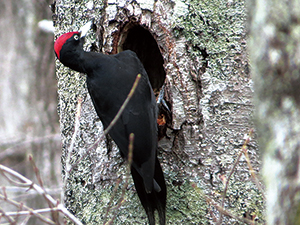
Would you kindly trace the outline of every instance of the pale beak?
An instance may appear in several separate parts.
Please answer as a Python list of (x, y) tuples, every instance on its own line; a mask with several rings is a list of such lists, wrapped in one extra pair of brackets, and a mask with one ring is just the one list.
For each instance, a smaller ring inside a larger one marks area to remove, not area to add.
[(80, 28), (79, 33), (80, 31), (80, 36), (81, 38), (86, 36), (86, 35), (91, 28), (93, 24), (93, 21), (89, 21), (89, 22), (85, 24), (85, 25)]

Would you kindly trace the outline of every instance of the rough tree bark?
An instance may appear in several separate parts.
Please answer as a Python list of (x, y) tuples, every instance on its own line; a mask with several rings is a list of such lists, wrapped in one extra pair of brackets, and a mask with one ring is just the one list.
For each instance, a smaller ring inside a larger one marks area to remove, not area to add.
[(266, 203), (266, 216), (267, 224), (300, 224), (300, 198), (299, 189), (300, 181), (299, 177), (300, 145), (299, 134), (300, 136), (300, 109), (299, 102), (300, 90), (299, 92), (300, 78), (299, 44), (300, 36), (299, 30), (300, 10), (300, 1), (266, 1), (262, 5), (260, 1), (255, 1), (251, 8), (251, 43), (249, 48), (251, 57), (255, 89), (256, 122), (260, 148), (263, 152), (263, 172), (266, 189), (267, 200)]
[[(166, 137), (160, 141), (159, 158), (163, 166), (168, 188), (167, 218), (168, 224), (214, 224), (219, 214), (217, 209), (207, 204), (190, 182), (195, 182), (205, 194), (217, 202), (221, 202), (224, 182), (244, 142), (245, 136), (253, 126), (252, 119), (252, 81), (249, 75), (246, 42), (245, 22), (246, 18), (244, 1), (172, 1), (168, 0), (146, 1), (117, 1), (111, 0), (103, 2), (97, 0), (84, 2), (65, 0), (57, 0), (54, 19), (56, 27), (56, 37), (66, 32), (75, 30), (93, 18), (96, 26), (90, 33), (85, 46), (86, 50), (102, 52), (106, 54), (116, 53), (128, 48), (140, 52), (140, 57), (144, 64), (162, 56), (165, 73), (165, 97), (172, 113), (166, 115), (167, 125)], [(57, 61), (57, 69), (59, 100), (59, 112), (63, 145), (63, 174), (65, 175), (65, 162), (74, 131), (76, 108), (79, 98), (83, 98), (79, 130), (76, 136), (71, 161), (76, 165), (70, 174), (65, 187), (65, 199), (67, 207), (86, 224), (103, 223), (107, 207), (113, 195), (118, 177), (123, 179), (112, 201), (112, 205), (116, 205), (121, 195), (126, 168), (115, 146), (109, 138), (99, 144), (98, 148), (93, 148), (83, 160), (78, 160), (93, 144), (102, 133), (102, 126), (95, 113), (85, 86), (85, 76), (70, 70)], [(239, 217), (256, 218), (259, 222), (263, 222), (263, 202), (261, 194), (251, 180), (245, 158), (241, 158), (230, 181), (224, 206)], [(115, 224), (143, 223), (147, 220), (131, 182), (124, 195), (126, 200), (116, 211)], [(260, 166), (256, 140), (247, 145), (254, 170), (258, 173)], [(140, 43), (150, 33), (159, 47), (159, 53), (152, 54), (146, 44)], [(231, 224), (239, 222), (229, 217), (224, 217), (224, 223)], [(159, 62), (149, 67), (159, 72)], [(108, 218), (113, 216), (114, 211), (109, 211)]]

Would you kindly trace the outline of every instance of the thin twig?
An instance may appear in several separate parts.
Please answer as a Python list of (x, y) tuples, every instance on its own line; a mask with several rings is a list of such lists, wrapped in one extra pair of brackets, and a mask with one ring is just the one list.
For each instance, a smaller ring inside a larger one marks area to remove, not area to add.
[[(26, 195), (35, 195), (37, 194), (35, 190), (28, 190), (28, 188), (24, 187), (10, 186), (6, 186), (1, 188), (5, 188), (5, 191), (11, 193), (15, 192), (16, 193), (22, 192), (26, 192)], [(47, 193), (52, 195), (61, 193), (62, 190), (59, 186), (59, 188), (44, 188)]]
[(132, 132), (129, 136), (128, 156), (127, 171), (125, 182), (125, 183), (122, 189), (122, 193), (115, 208), (114, 209), (115, 211), (112, 218), (106, 223), (105, 224), (105, 225), (109, 225), (113, 224), (114, 219), (115, 220), (118, 210), (122, 205), (125, 201), (124, 197), (125, 195), (125, 190), (127, 189), (128, 185), (128, 183), (130, 175), (131, 167), (132, 163), (134, 138), (134, 134)]
[(7, 196), (6, 190), (6, 187), (3, 186), (2, 188), (3, 194), (3, 198), (5, 201), (8, 197)]
[(43, 189), (44, 187), (43, 182), (41, 176), (40, 177), (40, 172), (38, 168), (35, 163), (34, 159), (33, 159), (32, 155), (28, 155), (30, 156), (28, 157), (31, 164), (35, 173), (35, 175), (38, 181), (38, 183)]
[(70, 161), (71, 161), (72, 151), (74, 148), (74, 146), (77, 134), (79, 130), (80, 123), (80, 119), (82, 102), (82, 98), (79, 98), (76, 112), (75, 121), (75, 127), (74, 132), (72, 136), (71, 143), (68, 149), (67, 150), (67, 156), (65, 164), (65, 172), (64, 183), (64, 187), (66, 187), (66, 184), (69, 177), (70, 172), (72, 168)]
[[(5, 174), (1, 169), (0, 167), (0, 174), (1, 172), (2, 176), (6, 178), (7, 181), (8, 179), (8, 181), (16, 186), (18, 186), (23, 188), (27, 188), (29, 187), (30, 189), (30, 184), (26, 183), (23, 183), (19, 181), (14, 180)], [(16, 177), (15, 177), (15, 178), (19, 179)]]
[[(29, 215), (36, 214), (34, 215), (41, 213), (48, 213), (52, 211), (53, 210), (57, 210), (57, 208), (46, 208), (42, 209), (30, 210), (23, 211), (9, 212), (4, 213), (9, 216), (25, 215)], [(54, 221), (53, 223), (55, 224)]]
[(130, 171), (132, 163), (133, 157), (134, 140), (135, 135), (133, 134), (135, 133), (131, 133), (129, 136), (129, 142), (128, 151), (129, 149), (128, 154), (128, 171)]
[(16, 207), (24, 208), (29, 212), (30, 212), (31, 215), (33, 215), (38, 218), (44, 222), (48, 224), (55, 224), (55, 222), (46, 217), (45, 217), (37, 212), (37, 210), (35, 210), (23, 204), (11, 199), (6, 196), (0, 194), (0, 199), (1, 199), (10, 204), (15, 206)]
[[(29, 160), (33, 167), (33, 169), (34, 171), (39, 184), (44, 191), (44, 193), (47, 193), (44, 187), (42, 179), (40, 175), (40, 172), (32, 156), (33, 155), (29, 155)], [(54, 221), (58, 224), (60, 224), (59, 221), (59, 216), (57, 211), (53, 210), (51, 213), (51, 215)], [(49, 208), (53, 208), (53, 204), (47, 200), (47, 198), (44, 199), (47, 201)]]
[(256, 185), (260, 191), (262, 195), (263, 198), (266, 199), (263, 188), (261, 186), (259, 181), (251, 164), (249, 156), (247, 149), (246, 147), (244, 150), (243, 148), (243, 152), (245, 156), (249, 169), (251, 176), (253, 179), (253, 181)]
[(110, 200), (107, 207), (106, 212), (104, 216), (104, 224), (106, 224), (106, 219), (112, 207), (111, 206), (113, 202), (113, 200), (115, 197), (119, 186), (121, 182), (121, 181), (120, 177), (118, 180), (117, 178), (116, 185), (117, 186), (115, 186), (111, 196), (110, 199)]
[(192, 187), (204, 198), (205, 198), (206, 202), (213, 206), (222, 214), (224, 214), (224, 215), (237, 220), (246, 224), (253, 225), (253, 221), (249, 220), (249, 219), (237, 216), (227, 210), (225, 210), (222, 206), (218, 205), (215, 201), (210, 198), (203, 193), (200, 188), (199, 189), (195, 183), (192, 183)]
[[(244, 143), (242, 148), (239, 152), (238, 156), (234, 163), (232, 168), (231, 169), (227, 179), (226, 180), (225, 186), (222, 198), (221, 206), (222, 210), (224, 207), (226, 195), (230, 179), (234, 171), (237, 166), (242, 155), (244, 151), (244, 149), (246, 149), (248, 144), (250, 141), (252, 134), (253, 130), (251, 129), (247, 138)], [(217, 225), (220, 225), (222, 223), (223, 215), (222, 211), (220, 211), (220, 216)]]
[[(61, 212), (73, 222), (77, 225), (82, 225), (81, 221), (78, 219), (64, 207), (65, 206), (54, 199), (53, 198), (53, 197), (46, 193), (45, 190), (38, 185), (34, 183), (30, 180), (22, 175), (11, 169), (1, 164), (0, 165), (0, 171), (4, 174), (8, 174), (16, 179), (17, 179), (22, 182), (23, 182), (23, 186), (26, 185), (27, 185), (28, 188), (31, 188), (35, 190), (41, 195), (45, 198), (55, 206), (56, 206), (57, 210)], [(14, 181), (11, 179), (9, 179), (9, 181)]]
[(24, 219), (20, 225), (27, 225), (28, 222), (31, 216), (32, 215), (27, 215), (25, 219)]
[[(18, 211), (21, 211), (23, 209), (23, 205), (24, 205), (22, 202), (19, 204)], [(17, 215), (15, 218), (15, 219), (17, 222), (20, 216)]]
[(16, 225), (16, 222), (11, 216), (7, 215), (5, 211), (0, 207), (0, 213), (1, 217), (5, 218), (9, 223), (10, 224), (14, 225), (15, 223)]

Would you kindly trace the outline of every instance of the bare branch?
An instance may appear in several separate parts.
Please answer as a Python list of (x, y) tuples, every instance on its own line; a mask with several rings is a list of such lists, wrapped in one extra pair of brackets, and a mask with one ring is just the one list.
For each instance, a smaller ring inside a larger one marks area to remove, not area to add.
[[(45, 209), (29, 210), (25, 211), (9, 212), (4, 213), (9, 216), (25, 215), (37, 214), (42, 213), (48, 213), (54, 210), (57, 210), (57, 208), (43, 208)], [(54, 221), (53, 224), (55, 224)]]
[[(77, 225), (82, 225), (82, 223), (72, 214), (61, 204), (57, 201), (51, 196), (41, 187), (33, 182), (22, 175), (11, 169), (1, 164), (0, 165), (0, 169), (1, 173), (5, 175), (8, 178), (7, 174), (15, 179), (19, 180), (21, 185), (21, 186), (25, 187), (26, 186), (33, 189), (39, 193), (41, 195), (49, 202), (54, 206), (56, 206), (56, 210), (60, 211), (61, 212), (68, 218)], [(16, 182), (10, 178), (9, 181), (11, 181), (14, 183)]]
[[(56, 223), (46, 217), (42, 216), (44, 215), (39, 214), (38, 210), (35, 210), (23, 204), (8, 198), (5, 196), (0, 194), (0, 199), (1, 199), (19, 208), (24, 208), (28, 211), (26, 212), (30, 212), (30, 215), (33, 215), (38, 218), (44, 222), (48, 224), (54, 224)], [(19, 212), (14, 212), (15, 214), (19, 215), (21, 215), (17, 213)], [(7, 211), (6, 215), (10, 215)]]
[(16, 222), (11, 216), (7, 215), (5, 211), (0, 207), (0, 213), (1, 217), (0, 218), (3, 216), (9, 223), (10, 224), (14, 225)]

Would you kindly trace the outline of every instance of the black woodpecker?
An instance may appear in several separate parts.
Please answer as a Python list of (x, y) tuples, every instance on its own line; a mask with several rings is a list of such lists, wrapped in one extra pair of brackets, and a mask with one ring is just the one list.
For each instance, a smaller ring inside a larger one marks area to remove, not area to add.
[(165, 225), (166, 187), (163, 172), (157, 157), (157, 105), (153, 91), (146, 72), (142, 64), (137, 56), (133, 51), (127, 50), (114, 55), (106, 55), (99, 53), (83, 51), (84, 38), (91, 25), (91, 21), (83, 27), (80, 31), (66, 33), (57, 38), (54, 44), (54, 49), (57, 57), (62, 64), (73, 70), (87, 74), (87, 88), (98, 116), (103, 123), (104, 129), (108, 127), (128, 95), (138, 74), (141, 74), (141, 78), (135, 91), (127, 106), (109, 134), (118, 146), (122, 157), (126, 159), (128, 154), (129, 136), (132, 132), (135, 136), (134, 139), (133, 154), (131, 172), (138, 195), (147, 215), (150, 225), (155, 225), (154, 210), (158, 212), (160, 225)]

